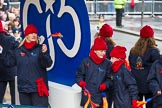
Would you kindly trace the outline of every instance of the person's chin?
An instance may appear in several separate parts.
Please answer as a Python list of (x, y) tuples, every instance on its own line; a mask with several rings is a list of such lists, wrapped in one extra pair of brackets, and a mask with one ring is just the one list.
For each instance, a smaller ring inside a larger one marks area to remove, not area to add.
[(104, 57), (100, 57), (98, 58), (102, 58)]

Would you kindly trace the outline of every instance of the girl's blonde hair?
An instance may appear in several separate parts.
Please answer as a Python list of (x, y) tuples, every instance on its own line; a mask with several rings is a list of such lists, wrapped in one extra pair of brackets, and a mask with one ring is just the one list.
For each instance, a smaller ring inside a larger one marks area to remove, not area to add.
[(26, 39), (26, 36), (20, 43), (18, 47), (18, 48), (22, 46), (24, 43)]

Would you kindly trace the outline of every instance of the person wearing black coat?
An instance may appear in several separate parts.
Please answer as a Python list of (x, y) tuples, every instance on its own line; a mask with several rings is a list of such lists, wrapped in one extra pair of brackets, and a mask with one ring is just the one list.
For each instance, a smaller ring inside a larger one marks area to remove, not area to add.
[(127, 68), (125, 65), (126, 61), (126, 48), (122, 46), (115, 46), (111, 52), (110, 53), (110, 57), (111, 57), (110, 61), (112, 62), (112, 66), (111, 66), (113, 71), (112, 76), (113, 82), (114, 102), (114, 107), (112, 108), (137, 108), (138, 104), (138, 89), (136, 83), (136, 81), (129, 70)]
[(162, 77), (162, 56), (161, 54), (160, 59), (156, 60), (152, 65), (149, 73), (148, 76), (147, 80), (149, 84), (149, 87), (152, 92), (154, 96), (156, 96), (153, 100), (153, 108), (162, 108), (162, 79), (161, 81)]
[[(138, 94), (140, 99), (138, 100), (142, 101), (144, 96), (145, 100), (152, 97), (153, 96), (151, 90), (150, 92), (149, 86), (147, 82), (147, 78), (151, 67), (154, 61), (155, 61), (160, 58), (160, 53), (156, 46), (155, 40), (154, 37), (154, 30), (149, 25), (145, 25), (140, 31), (140, 37), (136, 43), (135, 42), (135, 46), (131, 49), (129, 56), (129, 62), (131, 67), (131, 71), (133, 74), (137, 82), (138, 90), (139, 90), (139, 94)], [(152, 103), (152, 101), (146, 104), (146, 108), (153, 108)]]
[[(11, 103), (14, 104), (15, 104), (15, 78), (17, 69), (16, 66), (10, 67), (5, 66), (3, 61), (1, 60), (6, 58), (1, 55), (0, 58), (0, 103), (3, 103), (3, 101), (7, 85), (9, 83), (10, 92), (11, 98)], [(14, 50), (18, 45), (19, 44), (15, 41), (14, 37), (11, 36), (4, 30), (1, 19), (0, 21), (0, 45), (3, 49), (3, 54), (5, 54), (9, 51), (14, 51)]]
[[(111, 62), (106, 58), (106, 54), (107, 46), (103, 39), (98, 37), (98, 38), (95, 39), (94, 44), (90, 52), (90, 56), (86, 58), (84, 58), (79, 67), (77, 70), (76, 75), (76, 82), (82, 89), (81, 106), (84, 106), (88, 99), (86, 95), (84, 95), (84, 89), (87, 89), (91, 94), (91, 100), (94, 104), (98, 106), (97, 108), (102, 108), (103, 103), (102, 98), (102, 92), (105, 92), (111, 85), (111, 79), (109, 78), (111, 66)], [(90, 108), (89, 106), (88, 108)]]
[(10, 53), (6, 55), (7, 60), (5, 61), (4, 61), (7, 66), (12, 66), (17, 65), (18, 85), (18, 90), (19, 94), (20, 102), (21, 105), (40, 106), (47, 107), (48, 105), (48, 95), (49, 97), (48, 88), (48, 80), (46, 67), (47, 68), (51, 66), (53, 61), (52, 60), (47, 50), (47, 46), (44, 44), (40, 45), (38, 42), (38, 31), (35, 25), (31, 24), (30, 24), (25, 28), (24, 35), (24, 40), (22, 41), (17, 49), (15, 49), (14, 53)]

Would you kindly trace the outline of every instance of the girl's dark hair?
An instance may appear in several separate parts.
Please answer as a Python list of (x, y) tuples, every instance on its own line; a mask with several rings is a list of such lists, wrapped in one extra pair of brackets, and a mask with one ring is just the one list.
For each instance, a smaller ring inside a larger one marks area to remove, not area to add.
[(99, 14), (98, 18), (100, 19), (102, 16), (104, 19), (104, 15), (103, 14)]

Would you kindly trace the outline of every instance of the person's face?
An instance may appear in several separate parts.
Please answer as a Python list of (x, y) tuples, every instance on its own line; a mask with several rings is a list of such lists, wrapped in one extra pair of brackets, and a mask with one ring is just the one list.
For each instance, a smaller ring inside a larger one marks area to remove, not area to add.
[(99, 58), (103, 58), (106, 53), (106, 50), (96, 50), (94, 51)]
[(102, 15), (99, 20), (101, 22), (105, 21), (104, 20), (104, 17)]
[(17, 33), (14, 33), (14, 37), (20, 37), (20, 33), (19, 32), (15, 32)]
[(38, 37), (36, 33), (30, 33), (32, 34), (28, 34), (26, 38), (27, 41), (30, 42), (37, 41), (38, 39)]
[(113, 64), (114, 62), (119, 60), (119, 58), (113, 57), (112, 56), (110, 60)]
[(14, 21), (14, 25), (17, 26), (19, 25), (19, 21)]

